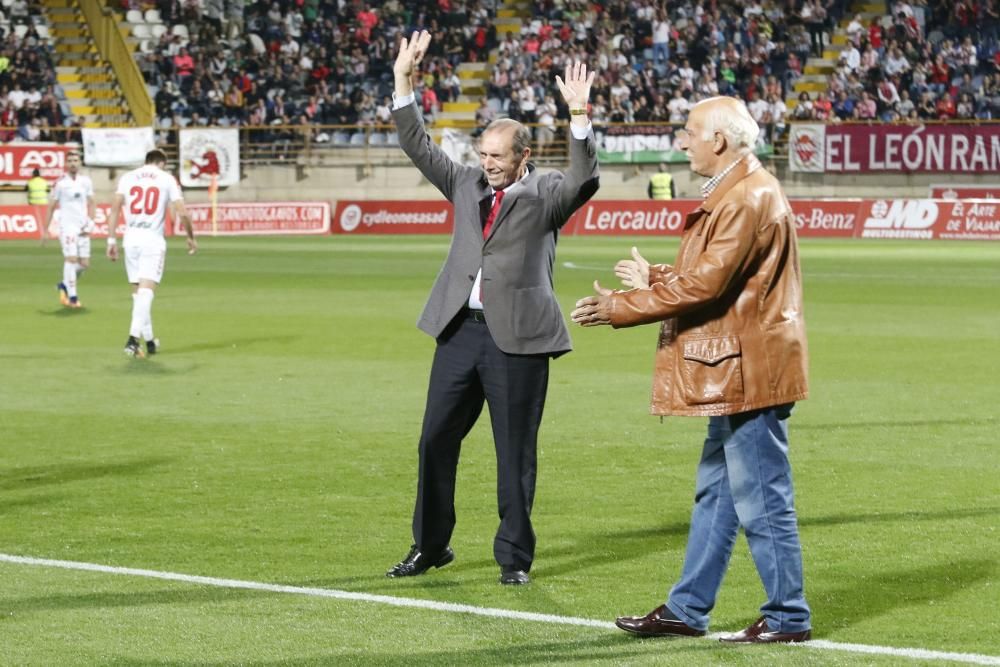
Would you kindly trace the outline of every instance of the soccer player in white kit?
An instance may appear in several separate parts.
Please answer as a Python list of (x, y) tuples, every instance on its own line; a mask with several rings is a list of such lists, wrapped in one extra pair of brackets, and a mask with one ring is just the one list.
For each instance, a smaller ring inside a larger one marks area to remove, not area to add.
[[(189, 254), (194, 254), (197, 249), (190, 217), (184, 204), (180, 187), (174, 176), (164, 170), (167, 160), (164, 151), (155, 149), (147, 153), (144, 166), (126, 173), (119, 179), (110, 214), (107, 256), (114, 262), (118, 256), (116, 232), (119, 216), (124, 216), (125, 230), (122, 243), (128, 280), (132, 286), (133, 306), (129, 335), (124, 351), (127, 355), (140, 358), (157, 353), (158, 341), (154, 336), (151, 315), (151, 308), (155, 289), (162, 279), (166, 250), (164, 230), (168, 205), (173, 216), (179, 218), (185, 226)], [(146, 353), (140, 348), (139, 337), (145, 339)]]
[(80, 308), (83, 304), (78, 300), (77, 285), (78, 278), (89, 266), (91, 251), (90, 233), (94, 228), (95, 206), (93, 184), (89, 177), (80, 173), (81, 159), (79, 152), (72, 151), (66, 155), (66, 173), (54, 184), (46, 218), (46, 229), (54, 230), (54, 218), (57, 208), (59, 213), (59, 236), (64, 259), (62, 280), (57, 284), (62, 305), (73, 308)]

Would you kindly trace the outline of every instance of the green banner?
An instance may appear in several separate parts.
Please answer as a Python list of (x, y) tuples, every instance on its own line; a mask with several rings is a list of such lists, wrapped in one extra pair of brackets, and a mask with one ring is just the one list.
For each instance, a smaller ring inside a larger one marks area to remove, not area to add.
[[(672, 127), (628, 126), (617, 126), (608, 128), (599, 128), (595, 131), (598, 147), (599, 162), (607, 164), (682, 163), (688, 162), (684, 152), (680, 150)], [(774, 154), (774, 145), (760, 142), (754, 152), (758, 157), (767, 158)]]
[[(684, 152), (672, 149), (664, 151), (642, 150), (633, 152), (611, 151), (599, 148), (598, 153), (599, 162), (606, 164), (627, 164), (634, 163), (638, 164), (651, 163), (680, 163), (687, 162), (687, 158)], [(754, 152), (760, 158), (770, 158), (774, 153), (774, 148), (772, 144), (759, 144)]]

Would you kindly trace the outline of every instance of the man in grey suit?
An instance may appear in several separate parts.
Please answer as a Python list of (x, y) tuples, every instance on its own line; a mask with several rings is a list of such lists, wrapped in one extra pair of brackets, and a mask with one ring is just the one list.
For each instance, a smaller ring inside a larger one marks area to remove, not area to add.
[(452, 162), (427, 134), (414, 98), (411, 78), (431, 40), (427, 31), (402, 40), (395, 64), (394, 117), (401, 147), (425, 177), (455, 206), (452, 244), (417, 326), (437, 340), (419, 446), (419, 479), (412, 527), (414, 543), (405, 558), (386, 573), (391, 577), (414, 576), (450, 563), (455, 557), (449, 543), (455, 523), (455, 480), (461, 442), (479, 417), (485, 400), (489, 407), (496, 451), (500, 524), (494, 540), (494, 556), (501, 568), (501, 584), (527, 584), (536, 544), (530, 518), (535, 486), (537, 436), (547, 391), (549, 358), (569, 352), (572, 345), (553, 290), (552, 273), (558, 232), (572, 214), (598, 190), (599, 180), (595, 141), (586, 109), (594, 76), (581, 62), (566, 66), (565, 79), (555, 79), (571, 114), (570, 170), (542, 174), (529, 162), (531, 130), (508, 118), (495, 121), (484, 130), (479, 143), (480, 169)]

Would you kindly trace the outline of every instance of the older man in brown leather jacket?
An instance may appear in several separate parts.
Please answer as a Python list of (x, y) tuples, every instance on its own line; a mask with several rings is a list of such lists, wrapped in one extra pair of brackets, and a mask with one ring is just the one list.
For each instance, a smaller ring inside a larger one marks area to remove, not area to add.
[(595, 283), (597, 295), (580, 299), (571, 319), (584, 326), (612, 324), (616, 328), (661, 321), (652, 394), (653, 415), (705, 415), (710, 420), (699, 466), (694, 506), (683, 571), (665, 603), (645, 616), (617, 618), (618, 627), (641, 636), (704, 636), (739, 528), (743, 528), (768, 599), (757, 622), (738, 633), (721, 638), (723, 642), (765, 643), (805, 641), (811, 637), (811, 614), (804, 595), (802, 562), (788, 452), (787, 424), (794, 402), (807, 397), (807, 352), (798, 251), (791, 208), (777, 180), (751, 154), (760, 130), (743, 103), (735, 99), (718, 97), (702, 101), (692, 109), (681, 139), (694, 172), (710, 178), (703, 188), (704, 203), (687, 218), (675, 266), (648, 264), (634, 247), (631, 260), (620, 261), (614, 269), (629, 291), (610, 291)]

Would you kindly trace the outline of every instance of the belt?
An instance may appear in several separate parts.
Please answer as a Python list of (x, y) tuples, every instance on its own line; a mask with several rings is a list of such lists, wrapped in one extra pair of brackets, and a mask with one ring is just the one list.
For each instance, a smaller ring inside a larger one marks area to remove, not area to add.
[(465, 315), (466, 319), (475, 321), (476, 322), (485, 323), (486, 321), (485, 315), (483, 310), (469, 309), (465, 309)]

